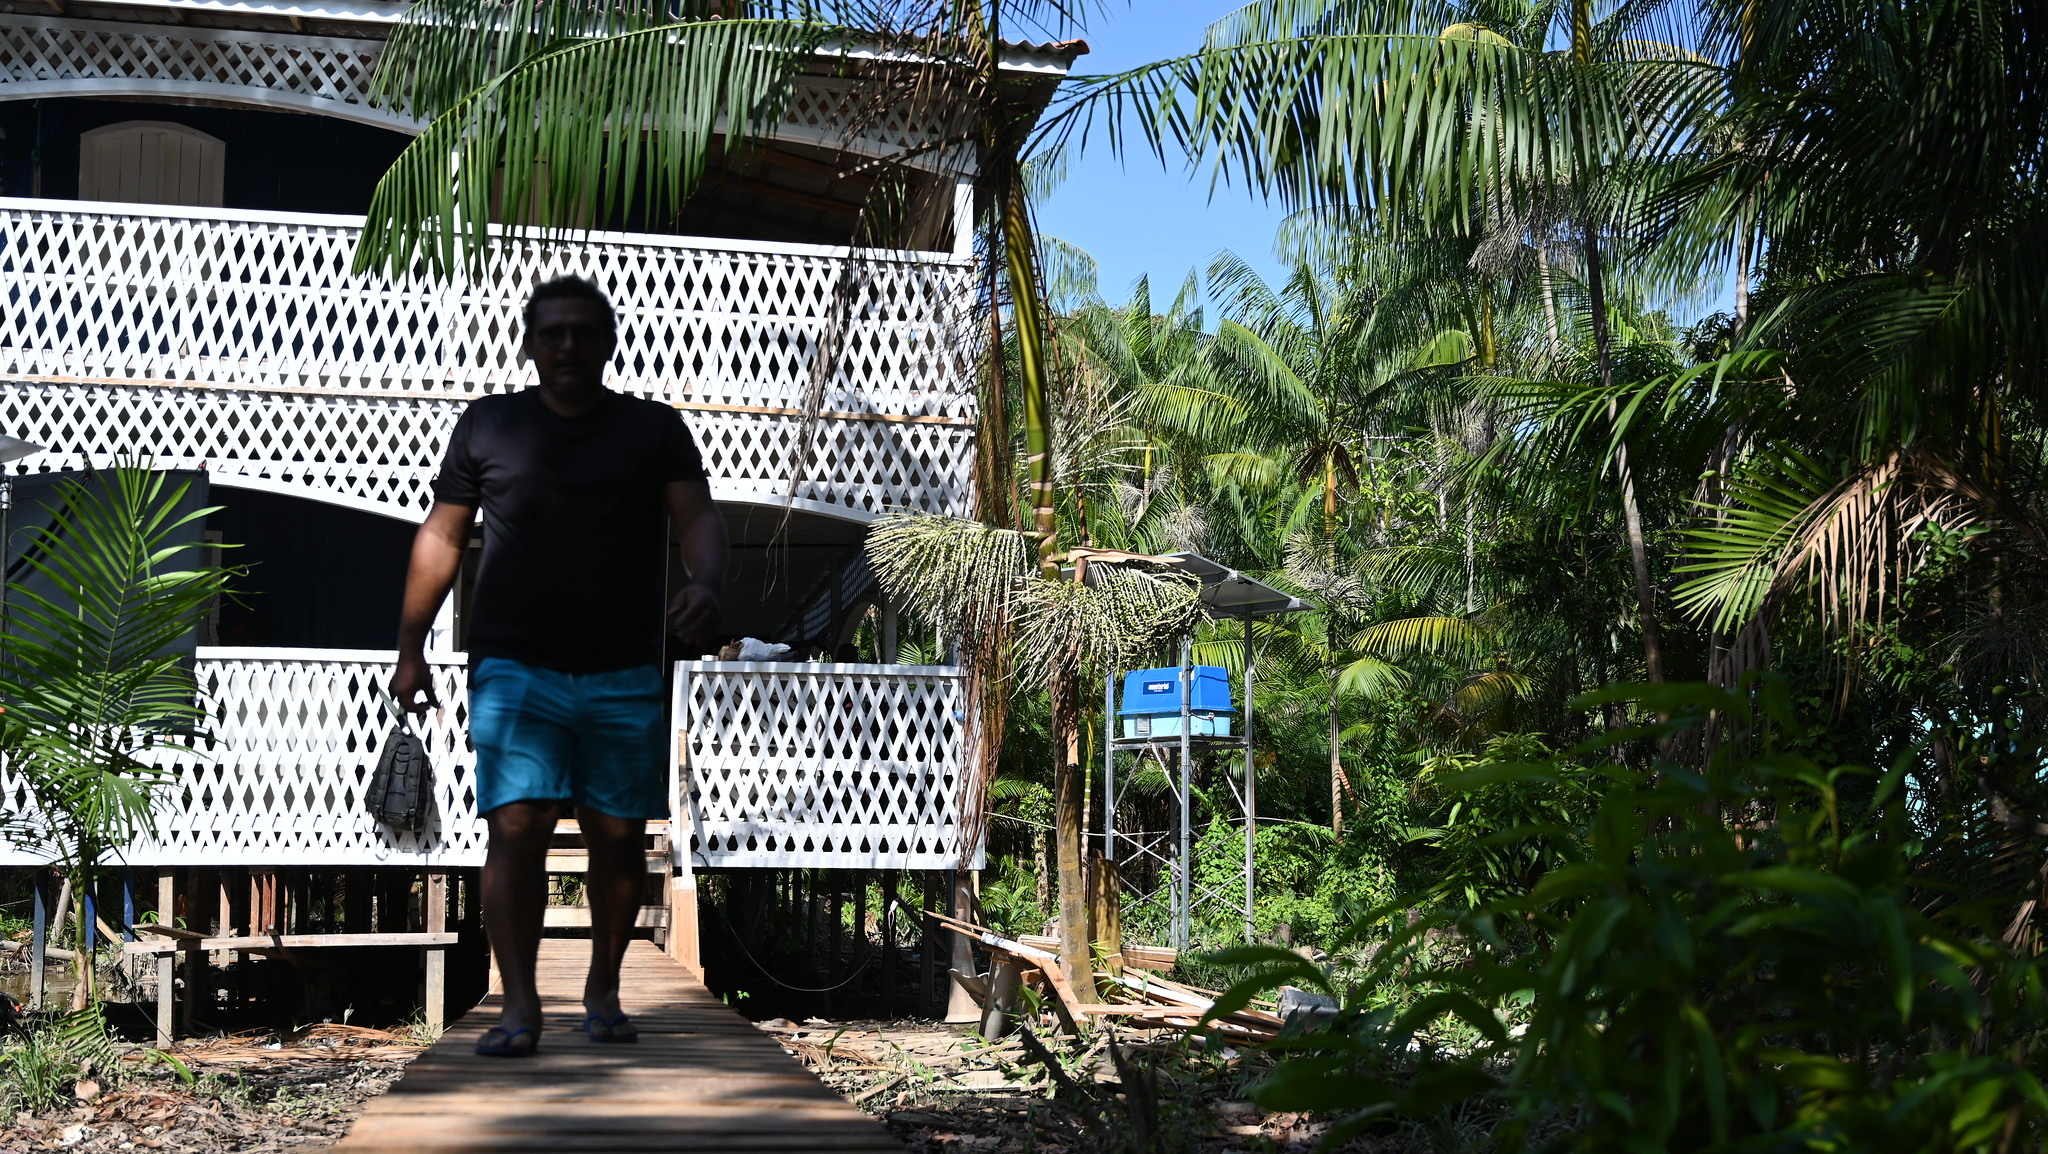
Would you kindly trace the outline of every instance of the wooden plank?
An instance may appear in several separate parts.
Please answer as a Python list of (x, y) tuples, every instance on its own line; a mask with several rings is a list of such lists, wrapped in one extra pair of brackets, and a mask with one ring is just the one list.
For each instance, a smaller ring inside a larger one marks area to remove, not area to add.
[[(203, 932), (184, 929), (159, 923), (135, 922), (129, 928), (135, 932), (179, 940), (194, 941), (204, 940), (206, 936)], [(165, 895), (169, 892), (172, 881), (170, 874), (166, 870), (159, 879), (160, 909), (168, 904)]]
[[(551, 874), (583, 874), (588, 872), (589, 858), (587, 850), (562, 848), (550, 850), (546, 858), (545, 871)], [(646, 855), (646, 872), (653, 874), (661, 873), (669, 868), (669, 854), (665, 851), (649, 851)]]
[(902, 1148), (878, 1122), (823, 1086), (775, 1042), (718, 1001), (691, 973), (644, 940), (630, 943), (622, 976), (627, 1003), (643, 1040), (632, 1046), (594, 1046), (577, 1034), (588, 948), (577, 940), (543, 939), (537, 973), (544, 1006), (543, 1038), (535, 1056), (523, 1059), (480, 1059), (471, 1051), (478, 1032), (498, 1016), (498, 999), (493, 996), (453, 1024), (388, 1093), (371, 1102), (336, 1148), (337, 1154), (493, 1154), (516, 1151), (613, 1152), (816, 1151), (822, 1154), (901, 1154)]
[(288, 949), (388, 946), (444, 946), (456, 944), (460, 937), (456, 931), (441, 932), (307, 934), (290, 934), (172, 939), (126, 943), (124, 953), (137, 954), (190, 951)]
[[(588, 906), (551, 906), (545, 908), (543, 924), (545, 928), (589, 928), (591, 924), (591, 912)], [(668, 924), (669, 912), (666, 907), (644, 906), (639, 910), (635, 923), (636, 928), (662, 928)]]
[(1173, 970), (1177, 964), (1178, 951), (1170, 948), (1136, 945), (1125, 945), (1121, 952), (1124, 963), (1131, 967), (1163, 972)]

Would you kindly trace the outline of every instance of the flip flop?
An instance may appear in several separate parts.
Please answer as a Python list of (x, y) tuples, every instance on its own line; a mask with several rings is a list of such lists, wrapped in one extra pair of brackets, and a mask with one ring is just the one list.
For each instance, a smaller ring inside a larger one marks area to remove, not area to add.
[(621, 1013), (607, 1022), (601, 1015), (591, 1014), (586, 1016), (583, 1026), (586, 1036), (591, 1042), (608, 1044), (635, 1043), (639, 1042), (639, 1034), (625, 1013)]
[[(477, 1056), (498, 1057), (525, 1057), (533, 1055), (537, 1050), (539, 1033), (535, 1028), (520, 1027), (509, 1030), (495, 1026), (487, 1030), (480, 1038), (475, 1048)], [(530, 1037), (530, 1041), (521, 1046), (519, 1039), (523, 1036)], [(493, 1041), (494, 1036), (499, 1040)]]

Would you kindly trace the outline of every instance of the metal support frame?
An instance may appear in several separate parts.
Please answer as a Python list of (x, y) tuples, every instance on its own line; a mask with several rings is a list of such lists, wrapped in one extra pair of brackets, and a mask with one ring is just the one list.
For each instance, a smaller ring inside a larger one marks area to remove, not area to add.
[[(1192, 732), (1192, 689), (1194, 669), (1192, 638), (1183, 638), (1180, 653), (1180, 732), (1177, 740), (1158, 742), (1118, 737), (1116, 729), (1118, 675), (1113, 672), (1105, 680), (1104, 727), (1110, 738), (1103, 743), (1103, 849), (1105, 860), (1119, 860), (1119, 833), (1115, 817), (1120, 799), (1116, 759), (1119, 750), (1159, 760), (1162, 770), (1169, 751), (1179, 763), (1167, 776), (1175, 794), (1175, 818), (1170, 856), (1159, 852), (1153, 845), (1125, 834), (1126, 856), (1134, 859), (1150, 856), (1168, 869), (1169, 944), (1178, 949), (1188, 948), (1192, 938), (1192, 909), (1197, 902), (1228, 900), (1225, 896), (1193, 882), (1192, 760), (1196, 745)], [(1241, 750), (1243, 781), (1230, 787), (1243, 815), (1245, 833), (1242, 868), (1243, 892), (1240, 904), (1246, 942), (1257, 939), (1254, 887), (1256, 872), (1255, 834), (1257, 817), (1253, 702), (1256, 679), (1256, 646), (1253, 635), (1253, 612), (1249, 606), (1244, 610), (1242, 728), (1235, 738), (1204, 737), (1201, 748)]]

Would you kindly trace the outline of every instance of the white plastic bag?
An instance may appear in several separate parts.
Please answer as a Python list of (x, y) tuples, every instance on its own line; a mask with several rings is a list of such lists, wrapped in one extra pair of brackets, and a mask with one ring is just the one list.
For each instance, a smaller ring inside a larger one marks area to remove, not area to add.
[(765, 662), (778, 660), (790, 652), (790, 646), (782, 643), (768, 643), (749, 637), (742, 639), (739, 652), (735, 660), (742, 661)]

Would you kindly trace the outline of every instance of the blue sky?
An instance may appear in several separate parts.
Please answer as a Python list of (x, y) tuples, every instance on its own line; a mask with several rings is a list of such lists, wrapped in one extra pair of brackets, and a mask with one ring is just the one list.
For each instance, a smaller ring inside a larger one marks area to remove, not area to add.
[[(1131, 284), (1142, 274), (1152, 276), (1156, 301), (1162, 305), (1190, 269), (1204, 270), (1217, 252), (1228, 248), (1272, 278), (1280, 266), (1272, 257), (1272, 242), (1283, 212), (1236, 188), (1220, 187), (1210, 196), (1208, 178), (1177, 167), (1165, 170), (1149, 155), (1112, 156), (1105, 139), (1098, 139), (1070, 165), (1067, 181), (1038, 208), (1038, 229), (1087, 250), (1098, 261), (1102, 294), (1113, 303), (1127, 299)], [(1086, 38), (1091, 50), (1074, 64), (1076, 73), (1109, 73), (1196, 49), (1208, 23), (1240, 6), (1240, 0), (1108, 0), (1107, 11), (1092, 18)]]
[[(1205, 272), (1214, 254), (1227, 249), (1244, 258), (1272, 282), (1281, 274), (1271, 246), (1284, 212), (1238, 188), (1218, 187), (1211, 196), (1208, 177), (1176, 165), (1165, 169), (1147, 153), (1115, 158), (1102, 136), (1071, 162), (1067, 181), (1037, 209), (1039, 231), (1078, 246), (1097, 258), (1102, 295), (1114, 304), (1128, 299), (1131, 284), (1142, 274), (1152, 276), (1155, 304), (1163, 307), (1190, 269)], [(1112, 73), (1196, 49), (1208, 24), (1241, 6), (1241, 0), (1104, 0), (1105, 11), (1092, 16), (1086, 38), (1091, 50), (1074, 64), (1076, 74)], [(1731, 304), (1733, 282), (1718, 284), (1698, 298), (1670, 303), (1680, 324)], [(1204, 320), (1212, 330), (1216, 320), (1213, 306)]]

